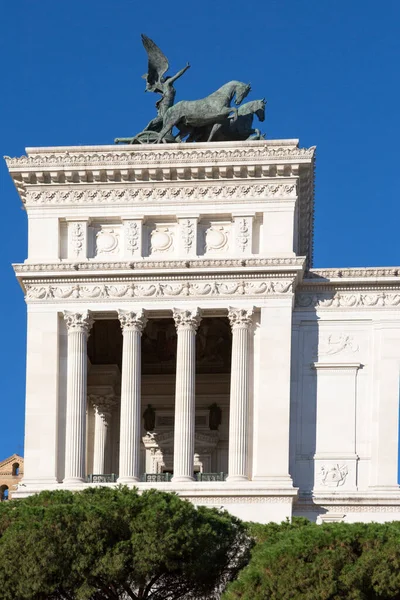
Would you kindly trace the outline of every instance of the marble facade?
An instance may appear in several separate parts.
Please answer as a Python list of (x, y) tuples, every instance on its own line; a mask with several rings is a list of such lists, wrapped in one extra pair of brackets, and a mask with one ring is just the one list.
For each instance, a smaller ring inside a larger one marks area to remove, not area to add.
[[(13, 497), (21, 497), (46, 489), (78, 489), (92, 485), (131, 485), (175, 491), (196, 504), (223, 507), (243, 519), (265, 522), (301, 514), (319, 522), (335, 520), (386, 520), (400, 518), (400, 490), (397, 482), (400, 351), (400, 278), (398, 269), (312, 269), (315, 148), (301, 149), (297, 140), (122, 146), (28, 148), (26, 157), (5, 159), (28, 216), (28, 259), (14, 268), (26, 298), (28, 314), (26, 418), (24, 479)], [(212, 414), (210, 405), (217, 405), (220, 423)], [(149, 420), (142, 416), (150, 404)]]

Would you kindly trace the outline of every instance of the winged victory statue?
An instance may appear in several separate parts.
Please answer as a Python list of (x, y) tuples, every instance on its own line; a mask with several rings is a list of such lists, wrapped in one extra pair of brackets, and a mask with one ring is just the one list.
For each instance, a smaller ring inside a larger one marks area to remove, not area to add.
[(264, 137), (258, 129), (253, 129), (252, 125), (254, 114), (263, 122), (265, 117), (265, 99), (241, 104), (250, 91), (250, 85), (233, 79), (205, 98), (193, 101), (182, 101), (174, 104), (176, 93), (174, 84), (190, 67), (189, 63), (173, 76), (165, 75), (169, 69), (169, 61), (152, 39), (142, 33), (142, 42), (148, 57), (148, 71), (143, 77), (146, 82), (145, 91), (156, 93), (161, 96), (156, 103), (157, 114), (139, 134), (129, 138), (116, 138), (114, 143), (136, 144), (134, 143), (188, 142), (259, 139)]

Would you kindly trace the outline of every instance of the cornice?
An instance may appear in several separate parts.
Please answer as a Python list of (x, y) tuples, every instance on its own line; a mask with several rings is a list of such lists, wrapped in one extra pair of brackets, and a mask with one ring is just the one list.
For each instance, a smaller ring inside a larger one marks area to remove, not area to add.
[(319, 283), (325, 283), (334, 280), (340, 280), (355, 279), (360, 280), (365, 279), (372, 280), (370, 279), (395, 278), (400, 278), (400, 267), (364, 267), (362, 268), (345, 268), (313, 269), (306, 272), (304, 280), (304, 284), (315, 285)]
[(248, 257), (250, 258), (216, 259), (211, 258), (187, 260), (145, 260), (125, 262), (98, 261), (43, 263), (26, 263), (13, 265), (14, 270), (17, 275), (24, 274), (51, 273), (70, 273), (76, 275), (76, 271), (95, 274), (101, 272), (129, 272), (134, 271), (145, 272), (149, 270), (166, 271), (179, 271), (213, 269), (221, 270), (244, 269), (259, 270), (302, 271), (305, 263), (305, 257), (271, 258), (266, 258)]
[(80, 166), (85, 168), (107, 166), (161, 165), (165, 163), (189, 164), (198, 163), (202, 165), (238, 162), (253, 160), (257, 162), (272, 161), (310, 161), (314, 155), (315, 147), (307, 148), (298, 148), (298, 140), (263, 140), (252, 142), (230, 142), (191, 144), (148, 145), (59, 147), (45, 148), (27, 148), (27, 156), (15, 157), (4, 157), (10, 170), (41, 167), (47, 168), (60, 166), (64, 169), (70, 167)]

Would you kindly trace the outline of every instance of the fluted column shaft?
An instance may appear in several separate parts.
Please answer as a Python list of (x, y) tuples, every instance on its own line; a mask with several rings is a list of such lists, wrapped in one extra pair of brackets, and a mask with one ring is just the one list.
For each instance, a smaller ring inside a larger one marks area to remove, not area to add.
[(113, 395), (102, 396), (96, 395), (91, 395), (90, 399), (94, 407), (95, 413), (94, 449), (93, 466), (93, 473), (98, 475), (106, 473), (106, 454), (110, 427), (112, 416), (112, 411), (115, 405), (115, 399)]
[(194, 472), (194, 448), (195, 426), (195, 350), (196, 332), (201, 319), (200, 310), (184, 310), (174, 309), (173, 314), (177, 331), (176, 391), (175, 398), (174, 458), (174, 468), (173, 481), (177, 482), (192, 481)]
[(123, 344), (121, 394), (120, 435), (119, 483), (129, 483), (140, 480), (140, 444), (141, 422), (141, 336), (147, 321), (143, 309), (135, 312), (122, 310), (118, 313), (123, 333)]
[(93, 323), (93, 319), (89, 311), (82, 313), (73, 313), (65, 310), (64, 315), (68, 333), (68, 353), (67, 386), (66, 435), (65, 468), (64, 484), (71, 485), (80, 483), (85, 480), (86, 462), (86, 421), (87, 399), (87, 340), (90, 329)]
[(228, 480), (233, 481), (248, 480), (248, 475), (249, 415), (250, 391), (249, 371), (250, 347), (250, 330), (252, 323), (252, 310), (229, 308), (228, 316), (231, 324), (232, 332), (232, 351), (230, 399), (229, 445)]

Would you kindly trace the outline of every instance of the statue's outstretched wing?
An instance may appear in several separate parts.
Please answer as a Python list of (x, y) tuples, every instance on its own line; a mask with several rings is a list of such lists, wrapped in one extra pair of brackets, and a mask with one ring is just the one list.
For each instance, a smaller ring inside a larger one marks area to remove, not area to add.
[(169, 67), (168, 59), (166, 57), (155, 43), (150, 38), (143, 34), (141, 34), (142, 42), (145, 49), (148, 55), (148, 65), (147, 82), (149, 86), (153, 85), (158, 82), (161, 77), (165, 74)]

